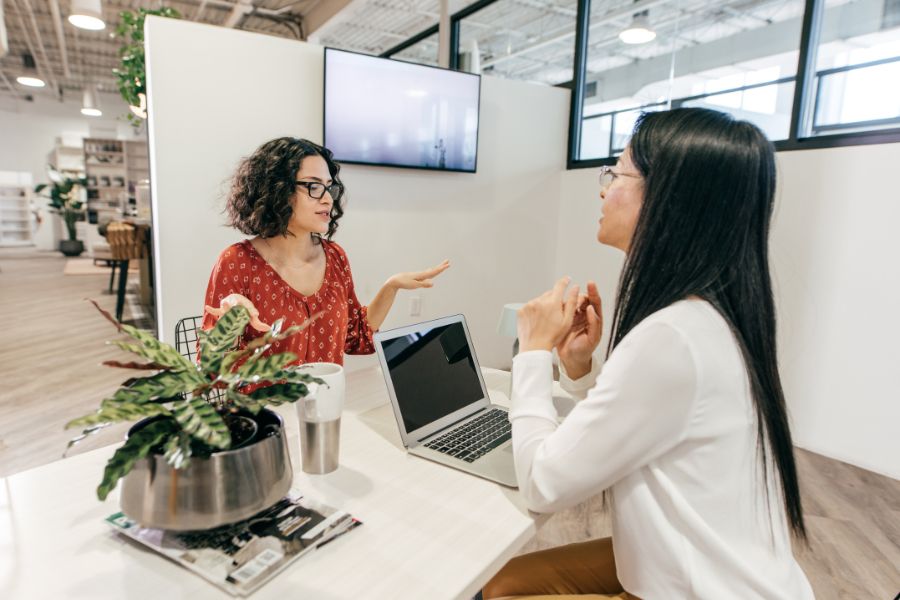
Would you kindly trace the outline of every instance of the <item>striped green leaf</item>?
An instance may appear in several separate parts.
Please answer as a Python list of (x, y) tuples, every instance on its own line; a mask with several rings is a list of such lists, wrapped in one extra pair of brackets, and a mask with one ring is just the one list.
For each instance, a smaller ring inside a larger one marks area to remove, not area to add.
[(279, 354), (270, 356), (252, 357), (238, 369), (237, 374), (241, 381), (252, 383), (256, 383), (262, 381), (272, 381), (274, 376), (278, 374), (290, 363), (297, 359), (296, 355), (289, 352)]
[(165, 399), (191, 392), (197, 388), (207, 383), (197, 371), (192, 369), (188, 371), (164, 371), (149, 377), (140, 378), (133, 381), (127, 389), (135, 397), (135, 401), (149, 401), (155, 399)]
[(200, 333), (200, 344), (201, 366), (205, 369), (220, 370), (215, 366), (222, 363), (223, 354), (234, 347), (250, 320), (249, 312), (245, 307), (238, 305), (231, 308), (219, 318), (214, 327), (208, 331)]
[(155, 363), (159, 364), (176, 371), (195, 370), (195, 366), (187, 359), (170, 346), (156, 342), (157, 346), (149, 346), (116, 340), (109, 343), (118, 347), (123, 350), (143, 357)]
[(164, 456), (168, 463), (175, 469), (183, 469), (189, 466), (192, 453), (190, 440), (190, 436), (181, 430), (176, 435), (172, 435), (166, 443), (164, 450)]
[(111, 401), (109, 399), (103, 401), (99, 410), (92, 414), (72, 420), (65, 425), (65, 429), (77, 427), (90, 427), (103, 423), (130, 421), (158, 415), (171, 415), (170, 411), (160, 404)]
[(122, 331), (138, 341), (144, 349), (144, 353), (138, 353), (153, 362), (175, 370), (194, 370), (194, 366), (190, 360), (180, 354), (176, 349), (169, 345), (161, 342), (152, 333), (125, 324), (121, 324)]
[(298, 383), (309, 384), (313, 383), (318, 384), (325, 384), (324, 380), (315, 377), (311, 375), (292, 368), (284, 369), (270, 377), (269, 380), (274, 381), (288, 383)]
[(243, 408), (255, 415), (264, 407), (265, 403), (250, 396), (241, 393), (236, 390), (229, 388), (226, 393), (226, 398), (236, 406), (236, 407)]
[(124, 445), (117, 449), (106, 465), (101, 483), (97, 489), (97, 495), (100, 500), (105, 500), (109, 493), (115, 486), (118, 480), (129, 472), (137, 461), (147, 456), (151, 449), (177, 431), (177, 426), (170, 420), (161, 420), (150, 424), (129, 436)]
[(112, 422), (107, 421), (93, 425), (84, 429), (81, 434), (71, 439), (68, 443), (63, 453), (63, 458), (65, 458), (69, 450), (75, 445), (90, 436), (112, 425)]
[(175, 404), (173, 411), (175, 419), (181, 426), (183, 430), (195, 438), (202, 441), (210, 446), (220, 449), (228, 449), (231, 444), (230, 432), (222, 417), (211, 405), (201, 398), (194, 397)]
[(307, 387), (302, 383), (281, 383), (257, 389), (248, 395), (254, 399), (263, 402), (264, 404), (279, 405), (294, 402), (307, 395), (308, 391)]

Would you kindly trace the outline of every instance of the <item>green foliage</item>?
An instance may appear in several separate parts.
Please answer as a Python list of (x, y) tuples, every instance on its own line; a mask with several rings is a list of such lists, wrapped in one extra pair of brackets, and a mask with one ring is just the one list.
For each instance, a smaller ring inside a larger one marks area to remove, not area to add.
[[(212, 330), (200, 333), (200, 359), (198, 363), (191, 362), (170, 345), (161, 342), (147, 332), (119, 322), (94, 303), (98, 310), (122, 333), (130, 337), (131, 341), (116, 340), (110, 343), (150, 362), (105, 361), (105, 365), (149, 374), (127, 380), (112, 396), (103, 400), (98, 410), (67, 423), (66, 428), (78, 427), (84, 430), (69, 443), (69, 447), (113, 423), (156, 417), (150, 424), (135, 431), (108, 462), (97, 496), (103, 500), (120, 478), (128, 473), (137, 461), (152, 451), (161, 453), (174, 468), (185, 468), (190, 462), (192, 455), (230, 449), (232, 442), (231, 433), (223, 416), (243, 410), (255, 415), (266, 406), (294, 402), (308, 394), (307, 384), (323, 382), (287, 366), (298, 358), (290, 353), (264, 355), (273, 343), (304, 329), (310, 322), (281, 331), (280, 322), (273, 329), (242, 347), (238, 347), (241, 336), (250, 320), (248, 311), (242, 306), (235, 306), (222, 316)], [(210, 402), (210, 395), (221, 391), (221, 399)], [(246, 390), (252, 384), (256, 389)]]
[(172, 422), (168, 420), (161, 420), (152, 423), (129, 436), (123, 446), (117, 449), (105, 468), (102, 481), (97, 490), (98, 499), (104, 500), (115, 485), (118, 480), (130, 471), (138, 460), (147, 456), (151, 449), (176, 432), (175, 428)]
[(71, 178), (58, 172), (52, 165), (48, 165), (48, 176), (51, 181), (51, 184), (37, 184), (33, 191), (50, 199), (49, 206), (52, 212), (60, 215), (66, 224), (69, 240), (76, 241), (76, 222), (83, 219), (84, 211), (84, 204), (81, 199), (80, 189), (86, 186), (86, 178)]
[[(140, 8), (134, 11), (125, 11), (120, 13), (120, 22), (114, 34), (124, 42), (119, 50), (120, 66), (113, 70), (121, 96), (130, 106), (142, 106), (141, 97), (146, 97), (145, 57), (144, 44), (144, 20), (149, 15), (171, 18), (182, 18), (177, 10), (167, 7), (156, 9)], [(140, 126), (142, 120), (134, 114), (125, 115), (134, 126)]]

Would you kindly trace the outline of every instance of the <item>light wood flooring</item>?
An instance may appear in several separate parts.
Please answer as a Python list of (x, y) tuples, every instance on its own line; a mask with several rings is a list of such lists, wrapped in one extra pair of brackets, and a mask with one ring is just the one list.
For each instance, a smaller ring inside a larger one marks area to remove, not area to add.
[[(93, 298), (112, 311), (116, 297), (102, 293), (109, 279), (102, 275), (63, 276), (65, 260), (59, 254), (22, 250), (0, 249), (0, 374), (0, 477), (57, 460), (74, 432), (62, 430), (64, 422), (94, 410), (100, 399), (111, 393), (124, 378), (121, 371), (100, 366), (101, 361), (122, 356), (103, 342), (115, 338), (115, 331), (84, 298)], [(819, 600), (892, 600), (900, 591), (900, 481), (798, 449), (799, 470), (811, 547), (794, 549), (799, 560), (810, 579)], [(522, 552), (610, 535), (610, 522), (595, 500), (552, 516)], [(120, 441), (127, 426), (112, 427), (75, 448), (72, 454)]]

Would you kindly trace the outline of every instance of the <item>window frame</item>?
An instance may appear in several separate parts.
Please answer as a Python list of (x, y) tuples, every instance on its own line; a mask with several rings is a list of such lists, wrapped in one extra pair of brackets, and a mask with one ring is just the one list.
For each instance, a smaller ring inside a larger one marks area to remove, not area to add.
[[(795, 79), (795, 85), (788, 139), (773, 142), (776, 151), (790, 151), (900, 142), (900, 127), (885, 129), (819, 135), (801, 136), (805, 123), (809, 123), (808, 131), (813, 131), (812, 122), (817, 107), (820, 76), (836, 70), (828, 68), (820, 72), (815, 71), (821, 20), (825, 9), (824, 0), (806, 0), (802, 23), (797, 72), (796, 77), (776, 80), (783, 83), (785, 79)], [(570, 113), (567, 169), (592, 168), (616, 163), (617, 157), (577, 159), (580, 147), (587, 52), (587, 36), (591, 0), (578, 0), (573, 87)], [(843, 129), (868, 124), (881, 124), (877, 122), (864, 122), (837, 126)], [(695, 97), (671, 99), (673, 107)], [(760, 85), (755, 84), (728, 91), (739, 91)], [(855, 66), (860, 69), (867, 64)], [(768, 85), (776, 82), (767, 82), (762, 85)], [(640, 106), (624, 110), (634, 110)]]
[[(846, 129), (868, 125), (900, 123), (900, 118), (827, 126), (815, 128), (812, 122), (816, 113), (822, 76), (839, 71), (846, 71), (872, 65), (867, 63), (845, 67), (815, 71), (821, 22), (825, 9), (824, 0), (805, 0), (798, 54), (798, 68), (795, 76), (724, 91), (735, 92), (767, 85), (786, 83), (793, 80), (795, 84), (788, 138), (772, 142), (777, 151), (790, 151), (900, 142), (900, 126), (875, 130), (803, 136), (800, 132), (833, 129)], [(567, 148), (567, 169), (592, 168), (616, 163), (617, 157), (578, 159), (581, 142), (584, 97), (586, 84), (585, 79), (589, 37), (591, 0), (577, 0), (572, 81), (558, 86), (571, 89), (571, 93)], [(493, 4), (499, 0), (480, 0), (450, 15), (450, 69), (459, 70), (459, 43), (460, 21)], [(439, 25), (435, 24), (378, 56), (387, 58), (439, 32)], [(670, 99), (675, 108), (684, 102), (702, 97), (724, 93), (720, 92)], [(631, 111), (643, 107), (632, 107), (612, 113)], [(886, 62), (900, 60), (899, 57), (882, 60)], [(592, 114), (589, 118), (601, 116)]]

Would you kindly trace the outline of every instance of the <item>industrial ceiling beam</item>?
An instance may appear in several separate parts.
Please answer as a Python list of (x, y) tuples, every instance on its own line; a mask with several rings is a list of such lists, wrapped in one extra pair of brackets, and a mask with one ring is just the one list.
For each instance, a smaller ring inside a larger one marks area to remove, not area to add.
[(49, 0), (50, 8), (58, 46), (62, 62), (63, 73), (66, 78), (70, 78), (71, 74), (68, 60), (68, 56), (63, 28), (62, 17), (60, 12), (58, 0)]

